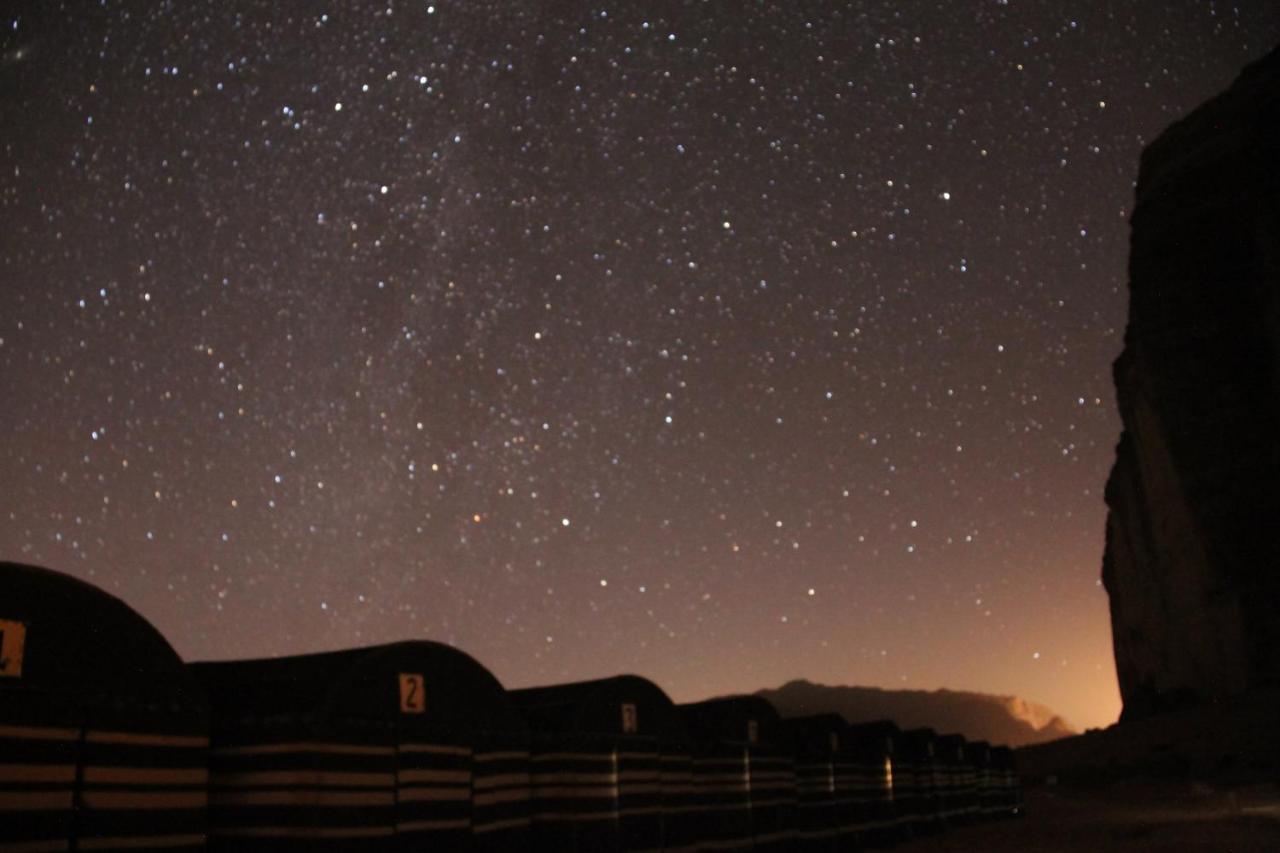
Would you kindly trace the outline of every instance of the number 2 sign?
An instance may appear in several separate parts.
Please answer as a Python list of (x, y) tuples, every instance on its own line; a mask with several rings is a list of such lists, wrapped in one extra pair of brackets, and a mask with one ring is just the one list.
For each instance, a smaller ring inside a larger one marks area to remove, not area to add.
[(399, 685), (400, 707), (401, 713), (407, 713), (420, 714), (425, 712), (424, 678), (422, 674), (412, 673), (399, 673)]

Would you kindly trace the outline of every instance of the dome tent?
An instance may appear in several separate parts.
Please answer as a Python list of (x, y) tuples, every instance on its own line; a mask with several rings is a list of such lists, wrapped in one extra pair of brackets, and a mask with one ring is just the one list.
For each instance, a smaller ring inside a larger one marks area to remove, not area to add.
[(652, 850), (684, 846), (691, 841), (686, 819), (678, 813), (666, 814), (663, 807), (688, 794), (691, 768), (683, 725), (669, 697), (653, 682), (631, 674), (611, 678), (513, 691), (508, 695), (529, 721), (532, 734), (533, 821), (536, 849), (594, 851), (619, 850)]
[(212, 718), (210, 844), (217, 849), (415, 850), (425, 844), (439, 850), (514, 849), (522, 846), (528, 822), (527, 728), (509, 704), (502, 686), (481, 664), (455, 648), (424, 640), (366, 648), (264, 660), (197, 663), (189, 667), (208, 689)]
[(510, 700), (536, 731), (583, 732), (639, 736), (683, 741), (686, 736), (681, 716), (666, 693), (650, 680), (635, 675), (622, 675), (601, 679), (509, 691)]
[(840, 714), (827, 713), (783, 720), (783, 726), (795, 748), (795, 769), (798, 798), (797, 829), (800, 849), (828, 853), (848, 848), (857, 830), (857, 823), (851, 807), (855, 801), (847, 789), (848, 780), (843, 768), (851, 763), (850, 742), (847, 732), (848, 724)]
[(758, 850), (789, 849), (794, 843), (797, 800), (792, 744), (773, 705), (759, 696), (735, 696), (678, 706), (695, 749), (694, 766), (695, 799), (710, 830), (712, 842), (731, 846), (743, 843)]
[(903, 809), (911, 830), (916, 835), (934, 833), (942, 828), (940, 813), (943, 804), (941, 798), (944, 791), (944, 782), (935, 755), (937, 734), (932, 728), (917, 728), (902, 732), (896, 746), (895, 768), (902, 767), (912, 780), (912, 785), (904, 790)]
[(176, 652), (150, 623), (116, 597), (71, 576), (34, 566), (0, 562), (0, 792), (0, 812), (22, 814), (21, 820), (0, 820), (0, 848), (57, 849), (102, 847), (189, 850), (205, 848), (208, 718), (203, 689), (188, 674)]
[(978, 809), (978, 813), (981, 818), (988, 819), (997, 811), (996, 800), (997, 791), (991, 765), (991, 745), (986, 741), (970, 741), (965, 745), (966, 758), (973, 769), (975, 788), (975, 798)]
[(990, 757), (993, 783), (999, 793), (994, 798), (993, 815), (1003, 817), (1020, 815), (1022, 798), (1014, 749), (1007, 746), (991, 746)]
[(896, 724), (888, 719), (850, 725), (848, 735), (855, 758), (852, 773), (861, 837), (870, 846), (888, 846), (909, 836), (907, 811), (915, 785), (913, 769), (903, 756), (902, 733)]
[(948, 822), (958, 825), (973, 821), (978, 815), (978, 800), (976, 772), (969, 758), (966, 739), (961, 733), (938, 736), (935, 745), (935, 759), (940, 770), (944, 785), (941, 795), (941, 817)]

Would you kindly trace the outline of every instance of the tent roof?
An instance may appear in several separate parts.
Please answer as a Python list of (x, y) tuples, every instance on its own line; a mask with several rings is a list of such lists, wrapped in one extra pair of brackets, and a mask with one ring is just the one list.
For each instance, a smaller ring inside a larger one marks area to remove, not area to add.
[(782, 722), (785, 728), (797, 731), (826, 733), (831, 732), (843, 733), (850, 727), (843, 716), (837, 713), (822, 713), (797, 717), (784, 718)]
[(755, 695), (743, 695), (715, 699), (677, 706), (691, 738), (746, 743), (749, 724), (753, 720), (758, 728), (758, 742), (762, 745), (786, 746), (789, 742), (778, 713), (772, 704), (763, 698)]
[(668, 695), (652, 681), (636, 675), (621, 675), (608, 678), (510, 691), (508, 695), (513, 705), (522, 712), (534, 731), (606, 734), (622, 734), (622, 705), (635, 705), (637, 730), (633, 734), (679, 740), (684, 740), (684, 728), (680, 717)]
[(935, 751), (936, 732), (931, 728), (916, 728), (902, 732), (898, 742), (902, 747), (901, 751), (904, 755), (920, 759), (927, 757), (933, 758)]
[(189, 668), (207, 687), (215, 718), (306, 718), (316, 721), (352, 719), (469, 731), (522, 732), (526, 727), (511, 707), (503, 687), (485, 667), (464, 652), (444, 644), (422, 640), (330, 652), (267, 659), (193, 663)]
[(960, 734), (947, 734), (938, 736), (935, 740), (935, 751), (938, 756), (949, 761), (964, 761), (965, 757), (966, 738)]
[(859, 737), (868, 736), (881, 736), (896, 737), (901, 735), (901, 729), (892, 720), (878, 720), (869, 722), (851, 724), (849, 728), (852, 735)]
[(67, 695), (87, 704), (104, 701), (115, 703), (162, 703), (203, 707), (203, 692), (187, 674), (182, 661), (167, 641), (147, 620), (115, 596), (67, 574), (25, 564), (0, 562), (0, 631), (4, 631), (0, 690), (23, 689)]
[(824, 713), (783, 719), (782, 724), (790, 739), (799, 747), (820, 752), (830, 751), (832, 746), (832, 735), (836, 736), (836, 750), (848, 747), (851, 741), (848, 735), (849, 725), (841, 715), (834, 713)]
[(967, 742), (964, 747), (966, 758), (972, 762), (981, 765), (989, 763), (991, 749), (990, 744), (986, 741), (979, 740)]

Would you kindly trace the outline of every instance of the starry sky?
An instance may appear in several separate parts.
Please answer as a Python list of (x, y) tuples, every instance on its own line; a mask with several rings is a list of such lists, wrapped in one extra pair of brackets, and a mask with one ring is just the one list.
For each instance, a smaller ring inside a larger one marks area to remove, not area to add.
[(1008, 692), (1048, 704), (1078, 727), (1108, 724), (1120, 710), (1100, 568), (1105, 512), (1102, 493), (1119, 427), (1108, 369), (1123, 337), (1128, 216), (1140, 148), (1280, 39), (1280, 7), (1260, 2), (667, 2), (61, 2), (23, 2), (0, 10), (0, 557), (46, 565), (94, 582), (136, 606), (190, 659), (275, 655), (425, 637), (463, 647), (511, 687), (637, 671), (683, 701), (805, 677), (832, 683)]

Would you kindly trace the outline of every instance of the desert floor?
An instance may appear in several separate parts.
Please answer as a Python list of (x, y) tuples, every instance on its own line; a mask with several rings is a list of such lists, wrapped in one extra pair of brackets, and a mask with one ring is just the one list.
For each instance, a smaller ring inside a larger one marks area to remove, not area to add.
[(892, 848), (897, 851), (976, 851), (992, 853), (1007, 851), (1061, 851), (1171, 853), (1178, 851), (1213, 851), (1219, 853), (1280, 852), (1280, 784), (1255, 784), (1228, 788), (1189, 783), (1128, 780), (1107, 785), (1085, 787), (1039, 786), (1025, 792), (1025, 817), (952, 829), (936, 836), (919, 839)]

